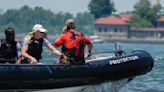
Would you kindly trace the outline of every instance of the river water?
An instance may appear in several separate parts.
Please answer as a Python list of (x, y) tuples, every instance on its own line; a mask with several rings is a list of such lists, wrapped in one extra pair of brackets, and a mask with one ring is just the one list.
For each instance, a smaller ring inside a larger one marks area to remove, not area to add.
[[(153, 68), (151, 72), (150, 72), (145, 75), (138, 76), (131, 81), (127, 84), (126, 83), (127, 80), (126, 79), (115, 82), (104, 83), (97, 85), (92, 85), (80, 87), (59, 89), (57, 90), (47, 90), (44, 92), (164, 92), (164, 53), (164, 44), (153, 44), (127, 43), (120, 43), (121, 45), (122, 51), (123, 49), (126, 53), (130, 53), (131, 51), (138, 50), (144, 50), (150, 53), (154, 59), (155, 63)], [(115, 45), (114, 43), (110, 43), (105, 42), (101, 43), (94, 43), (93, 53), (98, 52), (102, 52), (111, 51), (115, 50)], [(57, 59), (49, 50), (45, 49), (43, 53), (43, 58), (42, 62), (51, 64), (52, 63)], [(60, 51), (60, 48), (56, 48), (59, 49)], [(39, 92), (41, 92), (40, 90)]]

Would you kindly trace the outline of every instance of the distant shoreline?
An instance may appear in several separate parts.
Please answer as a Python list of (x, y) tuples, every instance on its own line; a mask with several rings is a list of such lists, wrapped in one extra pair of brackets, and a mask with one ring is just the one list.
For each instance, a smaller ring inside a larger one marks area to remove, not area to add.
[(129, 43), (138, 43), (151, 44), (164, 44), (164, 40), (148, 40), (142, 39), (144, 40), (140, 39), (106, 39), (102, 41), (107, 42), (116, 42)]
[[(150, 39), (141, 38), (143, 39), (139, 38), (141, 39), (137, 38), (134, 38), (130, 39), (126, 38), (122, 39), (116, 38), (109, 38), (107, 39), (99, 38), (103, 40), (103, 42), (110, 42), (114, 43), (115, 42), (130, 43), (136, 43), (151, 44), (164, 44), (164, 39), (154, 39), (148, 38)], [(19, 40), (21, 40), (19, 39), (25, 36), (25, 34), (23, 33), (19, 33), (21, 34), (16, 34), (16, 39)], [(48, 38), (51, 39), (56, 39), (56, 38), (60, 36), (58, 34), (54, 35), (49, 35), (48, 33)], [(0, 31), (0, 38), (3, 39), (4, 37), (4, 33), (1, 33)]]

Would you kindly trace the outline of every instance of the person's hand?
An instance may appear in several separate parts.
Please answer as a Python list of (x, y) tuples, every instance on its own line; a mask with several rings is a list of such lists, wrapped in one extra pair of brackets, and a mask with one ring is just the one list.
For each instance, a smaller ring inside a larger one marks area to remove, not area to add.
[(15, 64), (21, 64), (21, 58), (18, 58), (18, 60), (16, 60)]
[(31, 64), (37, 64), (38, 62), (33, 56), (30, 61)]
[(21, 64), (22, 57), (21, 56), (16, 60), (15, 64)]
[(21, 60), (17, 60), (15, 64), (21, 64)]
[(89, 52), (87, 57), (91, 57), (92, 54), (90, 53)]
[(59, 61), (64, 58), (63, 54), (62, 56), (61, 54), (58, 58)]

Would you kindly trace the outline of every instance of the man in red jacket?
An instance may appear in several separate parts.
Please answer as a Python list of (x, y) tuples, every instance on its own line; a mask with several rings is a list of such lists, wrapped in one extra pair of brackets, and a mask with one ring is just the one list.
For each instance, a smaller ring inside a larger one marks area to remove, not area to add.
[(76, 30), (75, 21), (73, 19), (69, 19), (66, 21), (66, 25), (63, 29), (63, 34), (61, 34), (61, 36), (57, 39), (56, 40), (54, 43), (55, 46), (58, 47), (62, 45), (62, 49), (63, 59), (61, 59), (61, 63), (69, 63), (73, 65), (76, 65), (85, 64), (84, 52), (85, 50), (86, 44), (88, 47), (88, 56), (91, 56), (92, 44), (91, 40), (85, 36), (81, 33), (77, 31)]

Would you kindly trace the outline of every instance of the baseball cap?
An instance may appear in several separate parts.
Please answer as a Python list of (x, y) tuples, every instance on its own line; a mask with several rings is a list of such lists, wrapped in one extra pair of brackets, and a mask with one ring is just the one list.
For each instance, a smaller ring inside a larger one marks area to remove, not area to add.
[(72, 19), (67, 19), (65, 23), (65, 26), (66, 24), (67, 28), (73, 29), (77, 26), (75, 26), (75, 21)]
[(47, 31), (48, 30), (44, 29), (43, 25), (39, 24), (35, 24), (32, 29), (34, 31), (38, 31), (46, 33)]
[(65, 24), (67, 25), (71, 24), (75, 24), (75, 21), (72, 19), (67, 19)]
[(46, 33), (47, 31), (47, 29), (39, 29), (38, 31)]

